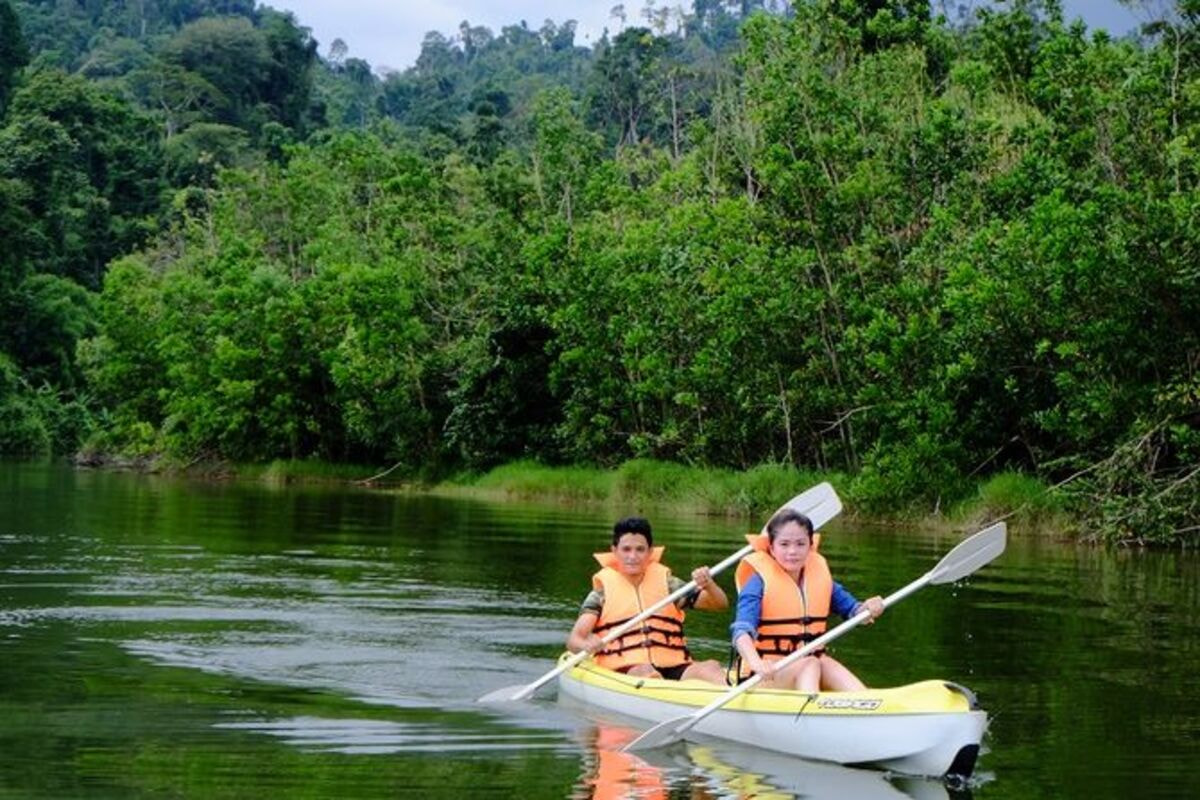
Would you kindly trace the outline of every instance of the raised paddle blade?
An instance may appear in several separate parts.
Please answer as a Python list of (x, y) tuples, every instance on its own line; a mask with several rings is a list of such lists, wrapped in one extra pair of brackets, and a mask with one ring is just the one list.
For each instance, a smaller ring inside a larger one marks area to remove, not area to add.
[(947, 554), (929, 573), (929, 582), (933, 584), (952, 583), (971, 574), (1003, 553), (1006, 546), (1006, 526), (1004, 522), (998, 522), (963, 541)]
[[(843, 507), (840, 499), (833, 487), (827, 482), (822, 482), (791, 499), (774, 513), (790, 508), (807, 516), (813, 523), (814, 529), (818, 529), (840, 513)], [(766, 523), (761, 531), (766, 534)]]
[(691, 728), (687, 726), (682, 732), (678, 730), (692, 719), (691, 715), (685, 715), (670, 719), (659, 724), (646, 731), (638, 737), (621, 748), (621, 752), (632, 752), (657, 748), (674, 742), (680, 739), (682, 733)]

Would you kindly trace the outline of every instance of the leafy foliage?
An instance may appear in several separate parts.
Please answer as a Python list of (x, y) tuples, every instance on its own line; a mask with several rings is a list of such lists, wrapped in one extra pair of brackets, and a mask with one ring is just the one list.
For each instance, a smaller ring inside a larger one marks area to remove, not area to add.
[(8, 0), (0, 0), (0, 116), (7, 106), (10, 93), (18, 72), (28, 62), (29, 52), (16, 13)]
[[(1194, 540), (1200, 437), (1199, 185), (1200, 37), (1193, 3), (1181, 3), (1137, 39), (1116, 40), (1066, 20), (1057, 1), (1027, 0), (983, 9), (955, 27), (919, 2), (798, 0), (787, 15), (760, 12), (765, 4), (697, 2), (682, 16), (659, 9), (588, 48), (577, 45), (572, 23), (490, 30), (464, 22), (455, 37), (430, 33), (413, 68), (377, 75), (342, 43), (320, 61), (312, 38), (290, 16), (240, 3), (57, 4), (18, 3), (34, 64), (6, 55), (16, 87), (0, 130), (0, 294), (5, 448), (38, 452), (99, 425), (92, 447), (230, 458), (400, 462), (414, 471), (476, 470), (513, 460), (616, 466), (650, 489), (684, 480), (676, 465), (763, 471), (763, 487), (795, 467), (843, 473), (855, 502), (876, 512), (950, 509), (990, 475), (986, 502), (1004, 507), (1023, 496), (1036, 513), (1073, 509), (1089, 530), (1127, 542)], [(61, 425), (51, 408), (71, 409), (79, 425)], [(1052, 498), (1031, 499), (1044, 484), (1056, 484)]]

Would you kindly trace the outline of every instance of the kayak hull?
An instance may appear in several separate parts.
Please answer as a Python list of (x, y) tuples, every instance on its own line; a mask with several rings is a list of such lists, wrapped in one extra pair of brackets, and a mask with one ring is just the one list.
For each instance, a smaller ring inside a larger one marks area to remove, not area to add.
[[(849, 765), (869, 765), (917, 776), (970, 775), (988, 720), (969, 691), (949, 682), (931, 680), (899, 687), (851, 692), (808, 693), (771, 689), (752, 689), (701, 720), (690, 732), (720, 738), (803, 758)], [(598, 708), (658, 723), (693, 713), (725, 693), (720, 687), (700, 681), (668, 681), (631, 677), (602, 668), (589, 660), (562, 674), (559, 679), (561, 693)]]

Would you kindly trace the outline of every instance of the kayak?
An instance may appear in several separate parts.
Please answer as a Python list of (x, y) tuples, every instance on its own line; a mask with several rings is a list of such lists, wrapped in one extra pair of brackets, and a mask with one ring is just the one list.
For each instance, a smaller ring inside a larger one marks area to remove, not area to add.
[[(807, 693), (792, 690), (753, 688), (698, 722), (691, 732), (737, 742), (798, 757), (853, 766), (874, 766), (909, 775), (967, 777), (973, 771), (988, 719), (970, 690), (948, 681), (928, 680), (899, 687), (848, 692)], [(608, 670), (588, 658), (559, 676), (560, 694), (608, 711), (657, 723), (694, 713), (725, 693), (724, 688), (698, 680), (676, 681), (634, 677)]]

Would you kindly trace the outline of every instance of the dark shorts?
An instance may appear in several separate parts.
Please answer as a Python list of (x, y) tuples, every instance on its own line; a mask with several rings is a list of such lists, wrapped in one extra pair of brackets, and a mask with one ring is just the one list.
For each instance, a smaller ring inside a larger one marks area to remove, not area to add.
[(691, 666), (691, 662), (672, 667), (655, 667), (664, 679), (676, 681), (680, 680), (687, 668)]
[[(668, 667), (663, 667), (652, 665), (660, 674), (664, 679), (676, 681), (680, 680), (686, 669), (692, 665), (692, 661), (678, 666)], [(617, 672), (626, 673), (635, 665), (631, 665), (617, 670)]]

